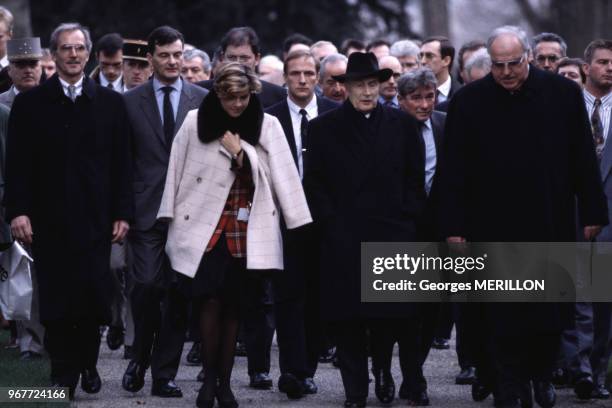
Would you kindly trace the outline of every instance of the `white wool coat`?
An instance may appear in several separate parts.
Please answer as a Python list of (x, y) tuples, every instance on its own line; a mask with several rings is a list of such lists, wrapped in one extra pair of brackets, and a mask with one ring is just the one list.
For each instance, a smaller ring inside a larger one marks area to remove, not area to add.
[[(231, 155), (218, 140), (203, 144), (198, 137), (197, 126), (198, 110), (192, 110), (188, 114), (183, 124), (174, 138), (163, 196), (157, 218), (170, 221), (166, 249), (173, 270), (190, 277), (194, 277), (208, 243), (217, 227), (231, 187), (236, 177), (231, 168)], [(287, 141), (279, 121), (272, 115), (264, 114), (259, 142), (255, 147), (241, 139), (241, 146), (249, 160), (255, 189), (247, 230), (247, 269), (283, 269), (283, 249), (279, 218), (282, 214), (287, 228), (292, 229), (312, 222), (301, 181)]]

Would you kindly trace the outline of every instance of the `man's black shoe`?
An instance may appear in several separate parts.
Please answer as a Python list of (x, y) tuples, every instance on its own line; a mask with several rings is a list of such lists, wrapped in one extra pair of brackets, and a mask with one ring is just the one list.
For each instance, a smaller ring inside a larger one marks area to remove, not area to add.
[(304, 394), (315, 394), (318, 392), (318, 388), (316, 384), (313, 379), (309, 377), (304, 379), (302, 384), (304, 392)]
[(366, 400), (365, 398), (361, 399), (362, 398), (358, 399), (347, 399), (344, 404), (344, 408), (362, 408), (366, 407)]
[(292, 374), (288, 373), (283, 373), (279, 378), (278, 383), (278, 387), (279, 391), (285, 393), (289, 399), (299, 399), (303, 397), (304, 392), (303, 388), (302, 383), (299, 379)]
[(187, 365), (192, 366), (200, 366), (202, 363), (200, 354), (201, 346), (201, 342), (194, 342), (191, 348), (186, 357), (186, 359)]
[(411, 394), (408, 399), (407, 404), (409, 406), (428, 406), (430, 403), (430, 401), (426, 390), (420, 390), (412, 393)]
[(266, 390), (270, 389), (273, 385), (272, 379), (270, 378), (268, 373), (256, 373), (250, 377), (249, 387), (256, 389), (261, 389)]
[(331, 347), (330, 349), (326, 350), (320, 354), (319, 359), (319, 363), (328, 363), (332, 362), (336, 354), (336, 350), (335, 347)]
[(450, 348), (449, 339), (441, 338), (434, 338), (433, 342), (432, 343), (432, 348), (439, 349), (448, 349)]
[(569, 375), (568, 371), (562, 368), (557, 368), (559, 369), (554, 370), (552, 376), (552, 383), (555, 387), (559, 389), (568, 387), (570, 382), (569, 379)]
[(101, 380), (96, 368), (94, 366), (93, 368), (85, 369), (81, 372), (81, 387), (86, 393), (90, 394), (94, 394), (99, 392), (101, 388)]
[(485, 385), (481, 383), (480, 383), (477, 378), (476, 380), (472, 385), (471, 392), (472, 398), (475, 402), (479, 402), (484, 400), (492, 393), (492, 389)]
[(395, 396), (395, 384), (392, 376), (390, 371), (386, 370), (372, 370), (375, 380), (375, 394), (381, 403), (385, 404), (390, 404), (394, 400)]
[(603, 384), (602, 384), (595, 386), (591, 394), (591, 397), (597, 399), (609, 399), (610, 397), (610, 393)]
[(31, 351), (25, 351), (20, 353), (20, 360), (25, 361), (39, 359), (43, 356), (39, 353), (38, 353)]
[(124, 341), (124, 330), (119, 327), (109, 326), (106, 336), (106, 340), (109, 350), (116, 350), (123, 345)]
[(166, 398), (181, 398), (183, 395), (181, 389), (177, 386), (173, 380), (167, 380), (163, 379), (161, 380), (154, 380), (151, 391), (151, 395)]
[(555, 405), (556, 399), (556, 395), (555, 390), (551, 382), (545, 381), (533, 381), (534, 394), (534, 398), (540, 407), (545, 408), (551, 408)]
[(455, 380), (455, 383), (459, 385), (468, 385), (473, 384), (476, 379), (476, 371), (475, 367), (468, 367), (466, 368), (461, 370), (461, 372), (457, 376)]
[(146, 367), (132, 360), (128, 365), (123, 377), (122, 382), (122, 386), (126, 391), (135, 392), (139, 391), (144, 385), (144, 379), (146, 371)]
[(582, 400), (586, 400), (590, 399), (594, 387), (592, 377), (590, 376), (585, 376), (580, 378), (575, 382), (574, 386), (574, 390), (578, 398)]

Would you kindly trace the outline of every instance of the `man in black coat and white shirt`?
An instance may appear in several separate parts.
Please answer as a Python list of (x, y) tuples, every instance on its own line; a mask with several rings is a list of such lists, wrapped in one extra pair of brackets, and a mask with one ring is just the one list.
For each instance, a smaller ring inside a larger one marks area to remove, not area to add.
[[(333, 77), (346, 85), (349, 97), (342, 106), (312, 120), (309, 125), (308, 153), (304, 180), (309, 204), (316, 226), (320, 231), (320, 290), (322, 314), (327, 321), (333, 323), (338, 358), (345, 390), (347, 407), (364, 407), (368, 393), (368, 359), (366, 330), (370, 330), (370, 343), (376, 394), (381, 402), (388, 403), (394, 399), (395, 388), (386, 357), (389, 343), (394, 341), (393, 327), (406, 322), (390, 320), (410, 317), (416, 312), (410, 303), (361, 303), (361, 242), (415, 241), (416, 237), (416, 218), (421, 214), (425, 201), (424, 180), (424, 160), (415, 119), (399, 110), (381, 106), (378, 101), (380, 83), (385, 81), (393, 74), (390, 69), (379, 70), (375, 54), (355, 52), (349, 58), (346, 74)], [(410, 348), (416, 352), (417, 344)]]

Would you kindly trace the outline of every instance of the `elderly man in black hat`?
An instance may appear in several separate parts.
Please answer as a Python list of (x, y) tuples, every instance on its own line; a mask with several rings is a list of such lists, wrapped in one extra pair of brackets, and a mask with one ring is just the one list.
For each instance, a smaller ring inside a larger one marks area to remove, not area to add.
[(10, 108), (16, 95), (21, 92), (28, 90), (39, 84), (42, 73), (41, 60), (43, 55), (39, 37), (9, 40), (7, 43), (7, 51), (9, 62), (8, 74), (12, 81), (12, 85), (9, 90), (0, 94), (0, 102)]
[[(360, 242), (415, 241), (415, 219), (421, 214), (425, 199), (423, 150), (420, 145), (416, 120), (403, 112), (378, 104), (379, 86), (393, 74), (390, 69), (380, 69), (373, 53), (352, 53), (349, 59), (346, 73), (333, 78), (345, 84), (349, 99), (339, 108), (313, 119), (310, 123), (308, 146), (309, 156), (304, 173), (304, 181), (311, 210), (320, 231), (321, 258), (321, 305), (324, 316), (332, 325), (337, 345), (337, 351), (346, 397), (345, 407), (365, 407), (368, 392), (367, 329), (370, 333), (370, 345), (376, 394), (381, 402), (388, 403), (394, 399), (395, 387), (390, 371), (389, 343), (394, 341), (393, 328), (406, 323), (397, 321), (413, 315), (415, 307), (411, 304), (375, 303), (360, 303)], [(416, 388), (407, 393), (409, 398), (418, 393)], [(414, 338), (412, 349), (417, 350), (417, 344)], [(416, 379), (410, 383), (417, 385)]]

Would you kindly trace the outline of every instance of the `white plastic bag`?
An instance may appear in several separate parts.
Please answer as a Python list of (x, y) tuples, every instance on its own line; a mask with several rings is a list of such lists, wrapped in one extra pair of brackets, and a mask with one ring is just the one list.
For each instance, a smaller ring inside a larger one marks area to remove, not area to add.
[(32, 297), (32, 283), (30, 265), (32, 259), (20, 244), (14, 241), (10, 248), (0, 253), (0, 309), (6, 320), (30, 320)]

